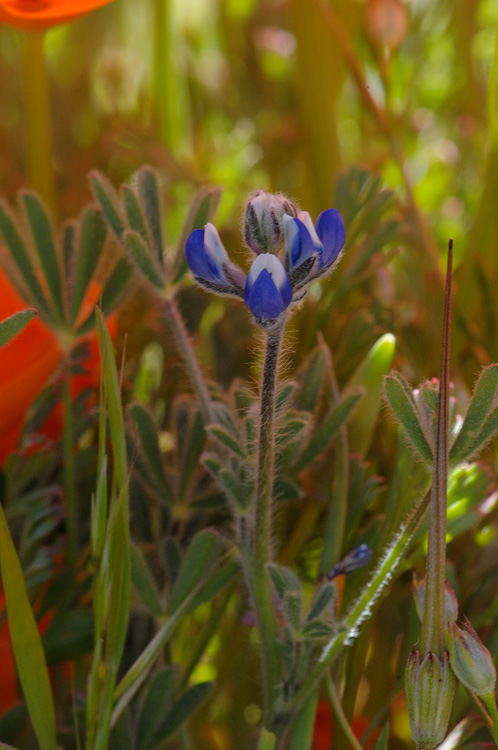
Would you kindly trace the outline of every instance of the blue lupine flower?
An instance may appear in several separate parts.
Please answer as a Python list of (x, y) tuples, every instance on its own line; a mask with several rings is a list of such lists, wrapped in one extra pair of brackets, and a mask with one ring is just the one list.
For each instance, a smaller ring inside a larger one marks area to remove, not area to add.
[(244, 301), (251, 311), (256, 321), (263, 324), (269, 321), (276, 320), (289, 305), (292, 299), (292, 289), (286, 272), (281, 262), (275, 254), (265, 253), (257, 257), (250, 268), (246, 283), (244, 294)]
[(207, 223), (204, 229), (196, 229), (188, 237), (185, 249), (185, 257), (190, 270), (198, 283), (209, 290), (222, 294), (242, 297), (245, 284), (245, 275), (236, 265), (231, 262), (228, 256), (217, 231), (213, 224)]
[(198, 229), (193, 231), (187, 239), (185, 250), (186, 261), (192, 273), (196, 279), (222, 284), (226, 281), (223, 269), (223, 263), (229, 263), (229, 258), (221, 241), (218, 232), (212, 223), (207, 223), (204, 229)]
[(328, 209), (320, 214), (314, 227), (309, 212), (299, 212), (297, 218), (284, 217), (284, 236), (286, 261), (290, 272), (299, 268), (303, 263), (316, 256), (318, 270), (327, 269), (336, 259), (344, 245), (345, 239), (345, 229), (341, 214), (335, 209)]

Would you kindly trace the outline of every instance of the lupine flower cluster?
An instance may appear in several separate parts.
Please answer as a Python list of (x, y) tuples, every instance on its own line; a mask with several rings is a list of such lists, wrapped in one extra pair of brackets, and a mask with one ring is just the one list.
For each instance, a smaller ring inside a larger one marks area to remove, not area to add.
[(283, 195), (258, 191), (246, 204), (244, 216), (244, 241), (255, 257), (246, 276), (240, 268), (230, 261), (216, 229), (210, 222), (202, 229), (194, 230), (188, 238), (185, 251), (187, 263), (196, 281), (205, 288), (218, 294), (242, 298), (250, 310), (256, 323), (267, 331), (277, 325), (286, 309), (303, 298), (310, 283), (331, 271), (339, 261), (345, 238), (345, 229), (341, 214), (335, 208), (322, 211), (314, 226), (308, 212), (302, 211)]

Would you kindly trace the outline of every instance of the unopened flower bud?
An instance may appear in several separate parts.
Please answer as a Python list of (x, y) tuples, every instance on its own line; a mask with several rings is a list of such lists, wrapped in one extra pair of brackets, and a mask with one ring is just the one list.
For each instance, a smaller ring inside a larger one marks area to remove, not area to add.
[(472, 692), (478, 696), (493, 694), (496, 681), (496, 670), (490, 653), (472, 627), (469, 621), (465, 619), (461, 626), (454, 624), (450, 627), (448, 643), (449, 648), (451, 665), (455, 675), (460, 682)]
[(286, 272), (281, 262), (276, 255), (266, 253), (258, 256), (254, 261), (248, 273), (244, 295), (244, 301), (251, 311), (257, 323), (265, 328), (272, 327), (282, 313), (289, 305), (292, 299), (292, 289)]
[[(458, 616), (458, 602), (453, 590), (447, 581), (445, 581), (444, 602), (444, 610), (445, 628), (455, 623)], [(417, 613), (422, 622), (425, 600), (425, 577), (418, 582), (414, 575), (414, 596)]]
[(446, 651), (442, 659), (431, 651), (422, 658), (419, 651), (414, 648), (409, 657), (405, 672), (405, 685), (411, 731), (418, 750), (434, 750), (443, 740), (446, 733), (451, 711), (455, 686), (455, 679), (449, 661), (449, 656)]
[(275, 194), (259, 191), (247, 201), (244, 214), (244, 239), (248, 247), (256, 254), (272, 252), (276, 249), (283, 236), (283, 219), (285, 215), (293, 217), (297, 216), (297, 207), (287, 198), (281, 194)]

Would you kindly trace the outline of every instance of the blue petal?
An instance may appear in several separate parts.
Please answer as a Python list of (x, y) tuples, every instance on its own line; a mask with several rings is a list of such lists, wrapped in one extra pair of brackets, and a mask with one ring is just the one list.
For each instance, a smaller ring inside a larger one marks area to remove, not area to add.
[(339, 211), (335, 209), (329, 209), (322, 212), (317, 219), (316, 226), (317, 234), (323, 245), (322, 255), (320, 261), (320, 267), (324, 267), (330, 265), (337, 257), (344, 245), (345, 241), (345, 229), (343, 220)]
[(207, 252), (204, 240), (205, 229), (196, 229), (188, 237), (185, 248), (185, 255), (188, 266), (194, 276), (195, 277), (216, 283), (224, 280), (221, 269), (210, 254)]
[(289, 266), (292, 271), (298, 267), (305, 261), (316, 253), (320, 253), (321, 248), (315, 245), (309, 231), (303, 222), (299, 218), (284, 218), (284, 227), (286, 246), (286, 253), (290, 261)]
[(260, 321), (277, 319), (290, 303), (292, 299), (292, 289), (288, 277), (282, 264), (276, 256), (271, 254), (261, 254), (253, 263), (248, 275), (244, 295), (244, 300), (256, 319)]

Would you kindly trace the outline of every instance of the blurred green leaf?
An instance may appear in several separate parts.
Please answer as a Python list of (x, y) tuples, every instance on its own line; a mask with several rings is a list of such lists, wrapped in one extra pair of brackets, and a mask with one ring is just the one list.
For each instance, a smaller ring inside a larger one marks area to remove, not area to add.
[(147, 222), (150, 236), (155, 256), (161, 267), (163, 263), (163, 244), (161, 224), (161, 204), (159, 184), (156, 172), (150, 166), (143, 166), (138, 173), (138, 193)]
[(135, 231), (126, 231), (123, 236), (126, 249), (144, 278), (155, 288), (161, 290), (165, 288), (165, 281), (162, 276), (156, 261), (152, 257), (142, 237)]
[(134, 403), (129, 408), (129, 414), (135, 428), (139, 444), (139, 448), (146, 462), (149, 472), (152, 476), (152, 480), (156, 483), (162, 500), (170, 506), (174, 501), (173, 493), (164, 469), (158, 440), (157, 427), (147, 409), (139, 403)]
[(27, 594), (22, 571), (7, 524), (3, 510), (0, 505), (0, 565), (12, 643), (17, 669), (30, 716), (41, 750), (56, 750), (55, 715), (51, 688), (46, 661), (36, 623)]
[(36, 314), (36, 310), (32, 309), (26, 309), (14, 314), (0, 322), (0, 348), (13, 339), (19, 334)]
[(119, 203), (114, 189), (108, 180), (102, 174), (97, 171), (90, 172), (90, 183), (95, 197), (102, 210), (107, 221), (117, 238), (120, 242), (126, 227), (119, 209)]
[(171, 688), (174, 673), (172, 667), (166, 667), (157, 674), (151, 682), (141, 709), (138, 726), (137, 743), (139, 750), (146, 750), (150, 745), (151, 740), (155, 730), (161, 717), (165, 713), (166, 700)]
[(90, 282), (94, 274), (103, 249), (107, 233), (106, 225), (100, 213), (91, 206), (85, 210), (82, 220), (78, 255), (74, 272), (74, 286), (71, 291), (70, 310), (70, 325), (74, 324)]
[(163, 608), (160, 600), (155, 582), (139, 548), (132, 543), (130, 548), (131, 556), (131, 579), (137, 593), (145, 605), (152, 614), (157, 617), (161, 617), (163, 613)]
[(355, 371), (343, 391), (343, 399), (360, 386), (363, 390), (363, 396), (349, 422), (348, 427), (348, 436), (350, 451), (365, 455), (370, 445), (373, 432), (380, 410), (382, 402), (384, 378), (391, 368), (395, 349), (395, 339), (392, 334), (388, 333), (379, 338)]
[(212, 531), (208, 530), (204, 530), (195, 536), (190, 545), (185, 556), (169, 600), (168, 611), (173, 612), (185, 599), (199, 582), (221, 549), (220, 538)]
[(263, 728), (261, 732), (257, 750), (274, 750), (276, 745), (276, 735)]
[(60, 321), (64, 320), (64, 308), (60, 262), (55, 244), (51, 222), (39, 196), (33, 192), (26, 191), (21, 194), (21, 198), (31, 231), (34, 242), (43, 271), (47, 287), (50, 293), (57, 316)]
[(164, 719), (154, 733), (151, 742), (151, 747), (156, 747), (160, 745), (174, 733), (189, 717), (198, 707), (212, 689), (212, 683), (208, 682), (203, 682), (192, 686), (176, 701)]

